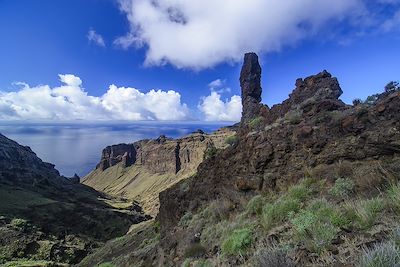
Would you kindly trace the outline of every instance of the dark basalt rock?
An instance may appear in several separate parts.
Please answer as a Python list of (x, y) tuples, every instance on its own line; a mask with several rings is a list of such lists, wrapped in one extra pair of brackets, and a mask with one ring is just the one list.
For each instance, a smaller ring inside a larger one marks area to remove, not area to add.
[(246, 123), (257, 117), (260, 113), (260, 110), (262, 106), (261, 101), (261, 95), (262, 91), (261, 84), (261, 67), (258, 61), (258, 56), (254, 53), (247, 53), (244, 58), (244, 62), (241, 71), (240, 78), (240, 82), (242, 98), (242, 104), (243, 108), (242, 115), (242, 124)]
[[(295, 88), (287, 100), (269, 109), (260, 104), (261, 88), (260, 84), (261, 70), (255, 54), (246, 54), (241, 76), (243, 115), (238, 136), (239, 140), (238, 144), (219, 152), (215, 157), (205, 160), (199, 167), (196, 175), (186, 181), (184, 186), (178, 184), (160, 193), (160, 211), (157, 218), (161, 224), (161, 241), (164, 251), (173, 253), (174, 257), (182, 256), (186, 242), (185, 237), (191, 235), (179, 227), (178, 223), (182, 216), (188, 212), (196, 213), (198, 209), (212, 201), (220, 199), (227, 200), (233, 203), (240, 203), (240, 198), (258, 194), (262, 191), (280, 191), (304, 177), (307, 170), (325, 170), (317, 177), (333, 179), (332, 171), (345, 162), (349, 165), (352, 172), (375, 177), (381, 175), (378, 170), (383, 167), (386, 174), (394, 179), (400, 179), (398, 166), (400, 165), (400, 92), (384, 93), (378, 96), (375, 105), (346, 106), (339, 98), (342, 93), (338, 80), (326, 71), (306, 78), (297, 80)], [(264, 120), (264, 126), (257, 129), (247, 129), (246, 123), (259, 116)], [(299, 117), (295, 123), (288, 119), (289, 111)], [(376, 171), (370, 166), (376, 166)], [(363, 190), (361, 186), (356, 190)]]

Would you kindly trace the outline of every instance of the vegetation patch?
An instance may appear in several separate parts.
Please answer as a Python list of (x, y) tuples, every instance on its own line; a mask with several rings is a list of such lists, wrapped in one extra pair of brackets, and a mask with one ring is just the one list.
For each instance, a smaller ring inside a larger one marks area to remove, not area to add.
[(247, 249), (249, 248), (252, 243), (253, 239), (253, 231), (251, 228), (247, 227), (247, 228), (238, 229), (234, 230), (231, 234), (227, 236), (227, 238), (223, 241), (222, 246), (222, 250), (223, 254), (227, 255), (231, 255), (235, 256), (242, 255), (246, 254)]
[(249, 122), (248, 121), (248, 126), (253, 130), (257, 130), (262, 126), (264, 121), (263, 117), (259, 116), (260, 117), (257, 117), (253, 119)]
[(348, 197), (352, 192), (353, 194), (354, 186), (354, 182), (350, 179), (342, 178), (338, 178), (335, 182), (334, 186), (329, 190), (329, 193), (334, 196), (343, 198), (344, 197)]

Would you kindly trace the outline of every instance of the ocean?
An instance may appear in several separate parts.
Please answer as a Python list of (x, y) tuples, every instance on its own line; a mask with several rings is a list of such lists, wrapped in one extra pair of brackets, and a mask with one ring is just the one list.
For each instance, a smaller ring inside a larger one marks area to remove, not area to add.
[(178, 138), (200, 129), (209, 133), (214, 131), (223, 126), (233, 125), (233, 122), (220, 122), (216, 123), (196, 122), (144, 122), (122, 123), (113, 122), (101, 123), (30, 123), (0, 122), (0, 133), (24, 146), (29, 146), (43, 161), (53, 163), (61, 174), (67, 177), (72, 177), (75, 173), (82, 177), (94, 169), (96, 165), (100, 160), (102, 149), (110, 145), (124, 143), (131, 143), (143, 139), (156, 138), (163, 134), (169, 137)]

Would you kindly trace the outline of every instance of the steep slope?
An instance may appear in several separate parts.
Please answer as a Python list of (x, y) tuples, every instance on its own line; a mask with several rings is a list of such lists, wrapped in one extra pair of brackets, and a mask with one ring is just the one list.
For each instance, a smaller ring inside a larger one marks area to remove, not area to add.
[(147, 214), (156, 215), (159, 207), (158, 194), (162, 191), (170, 187), (183, 179), (195, 174), (197, 168), (204, 158), (206, 153), (212, 153), (217, 150), (229, 146), (225, 141), (236, 134), (233, 128), (223, 128), (210, 135), (200, 131), (178, 139), (172, 139), (162, 136), (155, 140), (144, 140), (136, 142), (132, 144), (122, 144), (110, 146), (103, 150), (101, 160), (96, 169), (86, 176), (83, 180), (83, 184), (90, 186), (100, 191), (116, 196), (138, 201)]
[(110, 203), (111, 198), (88, 187), (61, 177), (52, 164), (42, 162), (29, 147), (24, 147), (0, 134), (0, 263), (21, 258), (37, 260), (49, 260), (62, 263), (78, 263), (87, 253), (107, 240), (126, 233), (131, 225), (149, 219), (142, 214), (125, 210), (117, 210), (105, 203), (106, 197)]

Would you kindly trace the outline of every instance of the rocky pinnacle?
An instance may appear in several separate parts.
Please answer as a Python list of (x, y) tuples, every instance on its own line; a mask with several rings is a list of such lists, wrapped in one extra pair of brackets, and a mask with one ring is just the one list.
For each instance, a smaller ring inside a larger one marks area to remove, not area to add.
[(241, 122), (245, 123), (250, 121), (259, 115), (261, 106), (261, 95), (262, 91), (261, 84), (261, 68), (258, 61), (258, 56), (254, 53), (246, 53), (244, 57), (244, 62), (241, 71), (240, 78), (240, 82), (242, 98), (242, 103), (243, 109), (242, 114), (242, 118)]

